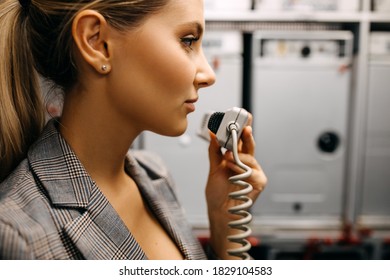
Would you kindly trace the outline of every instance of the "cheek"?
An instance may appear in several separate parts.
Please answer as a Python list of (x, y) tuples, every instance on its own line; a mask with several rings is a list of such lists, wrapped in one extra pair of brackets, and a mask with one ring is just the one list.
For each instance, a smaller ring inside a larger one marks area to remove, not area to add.
[(123, 49), (123, 55), (116, 60), (111, 72), (112, 76), (110, 88), (113, 95), (111, 102), (115, 108), (115, 111), (119, 112), (129, 120), (136, 122), (144, 129), (151, 130), (158, 133), (171, 136), (183, 133), (187, 125), (186, 118), (182, 111), (184, 101), (194, 95), (194, 81), (196, 70), (189, 54), (184, 51), (180, 44), (174, 42), (163, 47), (146, 47), (144, 42), (139, 42), (130, 49)]
[(193, 85), (195, 74), (195, 70), (189, 56), (182, 48), (174, 47), (169, 48), (168, 46), (162, 50), (158, 49), (150, 50), (149, 55), (140, 61), (140, 69), (144, 69), (139, 73), (144, 73), (151, 85), (153, 84), (157, 87), (156, 91), (164, 91), (169, 90), (172, 95), (181, 93), (183, 96), (187, 93), (182, 90), (190, 90)]
[(117, 51), (118, 55), (116, 61), (120, 66), (120, 71), (124, 73), (121, 75), (124, 80), (131, 80), (134, 85), (137, 84), (142, 87), (154, 87), (153, 93), (162, 93), (168, 90), (172, 96), (181, 92), (184, 95), (188, 94), (183, 90), (193, 90), (194, 81), (196, 73), (196, 69), (191, 58), (191, 53), (187, 53), (177, 38), (168, 33), (163, 30), (156, 35), (155, 29), (148, 29), (139, 36), (132, 37), (128, 37)]

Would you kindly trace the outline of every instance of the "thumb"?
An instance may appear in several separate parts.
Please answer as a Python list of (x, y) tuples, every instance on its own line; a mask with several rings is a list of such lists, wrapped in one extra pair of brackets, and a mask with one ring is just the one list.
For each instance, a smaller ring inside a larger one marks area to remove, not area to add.
[(223, 158), (223, 157), (216, 135), (211, 132), (210, 131), (210, 136), (209, 153), (210, 167), (212, 170), (214, 166), (215, 167), (219, 165)]

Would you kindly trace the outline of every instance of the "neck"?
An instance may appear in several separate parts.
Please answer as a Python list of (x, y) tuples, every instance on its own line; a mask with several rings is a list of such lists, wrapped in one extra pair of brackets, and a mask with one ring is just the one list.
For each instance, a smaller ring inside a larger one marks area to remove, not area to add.
[(68, 94), (65, 102), (61, 119), (60, 132), (71, 147), (87, 171), (100, 188), (104, 188), (117, 185), (128, 179), (124, 169), (125, 157), (131, 145), (139, 133), (126, 124), (107, 108), (103, 107), (105, 103), (96, 94), (94, 98), (88, 98), (88, 95), (84, 95), (78, 91), (77, 94)]

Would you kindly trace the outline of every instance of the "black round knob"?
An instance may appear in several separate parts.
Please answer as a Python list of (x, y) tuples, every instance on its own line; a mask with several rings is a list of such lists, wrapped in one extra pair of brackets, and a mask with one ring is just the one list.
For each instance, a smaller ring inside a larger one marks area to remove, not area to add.
[(304, 46), (301, 51), (301, 53), (302, 57), (303, 57), (305, 58), (310, 56), (311, 52), (311, 48), (308, 46)]
[(337, 149), (340, 143), (340, 139), (338, 135), (336, 133), (332, 132), (326, 132), (321, 135), (320, 136), (318, 140), (318, 146), (321, 151), (327, 153), (334, 153)]
[(294, 212), (299, 213), (297, 212), (301, 212), (303, 207), (302, 203), (298, 202), (297, 202), (292, 205)]

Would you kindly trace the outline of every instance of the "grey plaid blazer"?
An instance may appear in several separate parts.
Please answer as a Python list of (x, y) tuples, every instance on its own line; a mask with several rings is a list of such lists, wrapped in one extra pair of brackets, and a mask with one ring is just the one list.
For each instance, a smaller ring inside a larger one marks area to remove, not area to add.
[[(105, 197), (100, 191), (56, 128), (56, 120), (50, 120), (41, 137), (30, 150), (26, 159), (19, 166), (0, 186), (0, 259), (147, 259), (146, 255)], [(204, 252), (192, 231), (178, 202), (171, 178), (157, 157), (145, 152), (133, 151), (128, 156), (126, 166), (128, 172), (137, 183), (145, 200), (156, 217), (177, 245), (186, 259), (206, 259)]]

